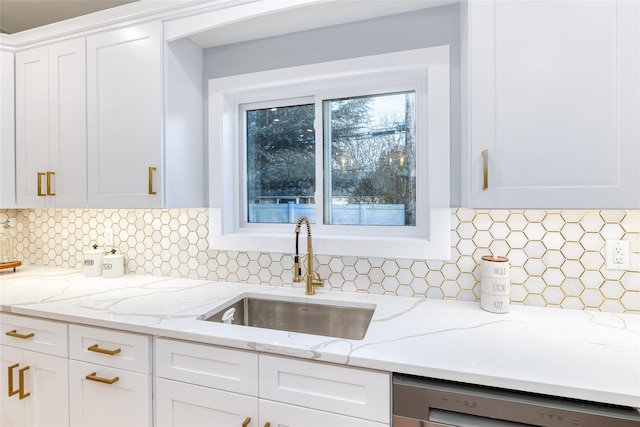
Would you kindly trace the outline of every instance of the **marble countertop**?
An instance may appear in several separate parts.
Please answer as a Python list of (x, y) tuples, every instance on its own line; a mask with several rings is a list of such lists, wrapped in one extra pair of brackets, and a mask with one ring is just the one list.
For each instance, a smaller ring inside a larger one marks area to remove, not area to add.
[[(126, 275), (120, 279), (84, 278), (82, 271), (32, 267), (22, 267), (16, 272), (0, 271), (0, 309), (5, 312), (142, 333), (375, 369), (635, 407), (640, 409), (640, 316), (564, 309), (513, 306), (508, 314), (494, 314), (482, 310), (478, 303), (334, 292), (320, 289), (315, 296), (307, 297), (301, 288), (264, 286), (135, 275)], [(208, 322), (197, 319), (243, 293), (285, 296), (302, 300), (356, 302), (376, 305), (374, 316), (364, 339), (358, 341)]]

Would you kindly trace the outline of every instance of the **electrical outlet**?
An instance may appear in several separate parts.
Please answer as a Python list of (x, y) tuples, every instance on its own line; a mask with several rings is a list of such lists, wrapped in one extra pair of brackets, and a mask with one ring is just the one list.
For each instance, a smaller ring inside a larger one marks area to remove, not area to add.
[(105, 228), (104, 231), (103, 235), (104, 239), (104, 245), (107, 246), (113, 246), (114, 242), (114, 237), (113, 228)]
[(621, 240), (623, 241), (606, 241), (606, 245), (605, 249), (606, 255), (606, 268), (610, 270), (625, 270), (629, 269), (629, 241)]

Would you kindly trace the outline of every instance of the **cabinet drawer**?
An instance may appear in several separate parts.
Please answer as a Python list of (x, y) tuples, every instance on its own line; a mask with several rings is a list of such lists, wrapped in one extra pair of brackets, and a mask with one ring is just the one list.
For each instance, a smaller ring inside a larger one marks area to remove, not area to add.
[[(70, 400), (69, 404), (70, 422), (71, 427), (100, 426), (128, 426), (143, 427), (152, 425), (152, 375), (128, 371), (96, 364), (82, 362), (71, 360), (69, 364), (69, 390)], [(87, 375), (94, 379), (88, 379)]]
[(256, 353), (201, 344), (158, 338), (155, 345), (156, 376), (194, 384), (253, 396), (257, 396), (258, 388), (258, 357)]
[(249, 418), (248, 427), (262, 426), (258, 422), (258, 398), (175, 381), (157, 378), (155, 391), (156, 427), (227, 426), (235, 426), (240, 427)]
[(67, 324), (52, 321), (0, 313), (0, 326), (1, 330), (0, 343), (19, 348), (48, 354), (61, 357), (68, 357), (67, 342)]
[(386, 423), (390, 423), (390, 374), (381, 372), (355, 368), (267, 355), (262, 354), (259, 360), (260, 369), (259, 396), (263, 398), (341, 414)]
[(69, 357), (73, 359), (142, 373), (151, 373), (150, 350), (150, 340), (149, 336), (98, 328), (75, 325), (69, 325)]

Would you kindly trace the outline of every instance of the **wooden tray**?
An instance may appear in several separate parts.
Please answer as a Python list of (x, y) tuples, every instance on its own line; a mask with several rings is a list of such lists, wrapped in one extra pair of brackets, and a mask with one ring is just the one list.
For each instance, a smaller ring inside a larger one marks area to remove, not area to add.
[(0, 270), (5, 269), (13, 268), (14, 273), (16, 271), (16, 267), (21, 266), (21, 262), (19, 261), (14, 261), (12, 262), (4, 263), (0, 263)]

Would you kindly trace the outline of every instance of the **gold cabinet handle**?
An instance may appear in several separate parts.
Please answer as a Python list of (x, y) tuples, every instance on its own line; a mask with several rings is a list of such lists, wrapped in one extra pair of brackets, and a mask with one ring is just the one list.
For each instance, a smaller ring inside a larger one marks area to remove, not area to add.
[(38, 172), (37, 175), (37, 195), (40, 196), (46, 196), (46, 194), (42, 192), (42, 179), (46, 174), (42, 172)]
[(264, 426), (265, 427), (270, 427), (270, 422), (266, 422)]
[(88, 374), (85, 378), (88, 380), (94, 381), (107, 384), (114, 384), (115, 382), (119, 381), (119, 377), (117, 376), (111, 379), (100, 377), (98, 377), (96, 372), (92, 372), (94, 373)]
[(13, 364), (15, 365), (8, 366), (8, 396), (10, 397), (20, 392), (18, 391), (20, 390), (14, 390), (13, 387), (14, 386), (13, 381), (13, 371), (17, 366), (18, 368), (19, 364)]
[(114, 349), (116, 350), (111, 350), (100, 348), (98, 344), (95, 344), (87, 348), (87, 350), (90, 351), (108, 355), (115, 355), (121, 352), (121, 348)]
[(489, 187), (488, 186), (488, 150), (484, 150), (482, 151), (483, 161), (483, 184), (482, 189), (486, 191)]
[(153, 175), (157, 168), (153, 167), (149, 167), (148, 170), (148, 194), (150, 195), (154, 195), (158, 194), (154, 191), (153, 187)]
[(30, 369), (30, 366), (26, 366), (26, 367), (19, 369), (19, 399), (21, 400), (31, 395), (30, 394), (29, 392), (25, 393), (24, 392), (24, 372), (29, 369)]
[(242, 427), (247, 427), (249, 424), (251, 420), (251, 418), (250, 417), (246, 417), (242, 424)]
[(46, 195), (49, 196), (55, 196), (55, 193), (52, 192), (52, 186), (51, 181), (52, 176), (55, 176), (55, 172), (48, 171), (47, 173), (46, 171)]
[(13, 330), (11, 331), (7, 331), (5, 334), (5, 335), (17, 338), (24, 339), (28, 339), (34, 337), (34, 333), (25, 334), (21, 334), (16, 331), (18, 330)]

